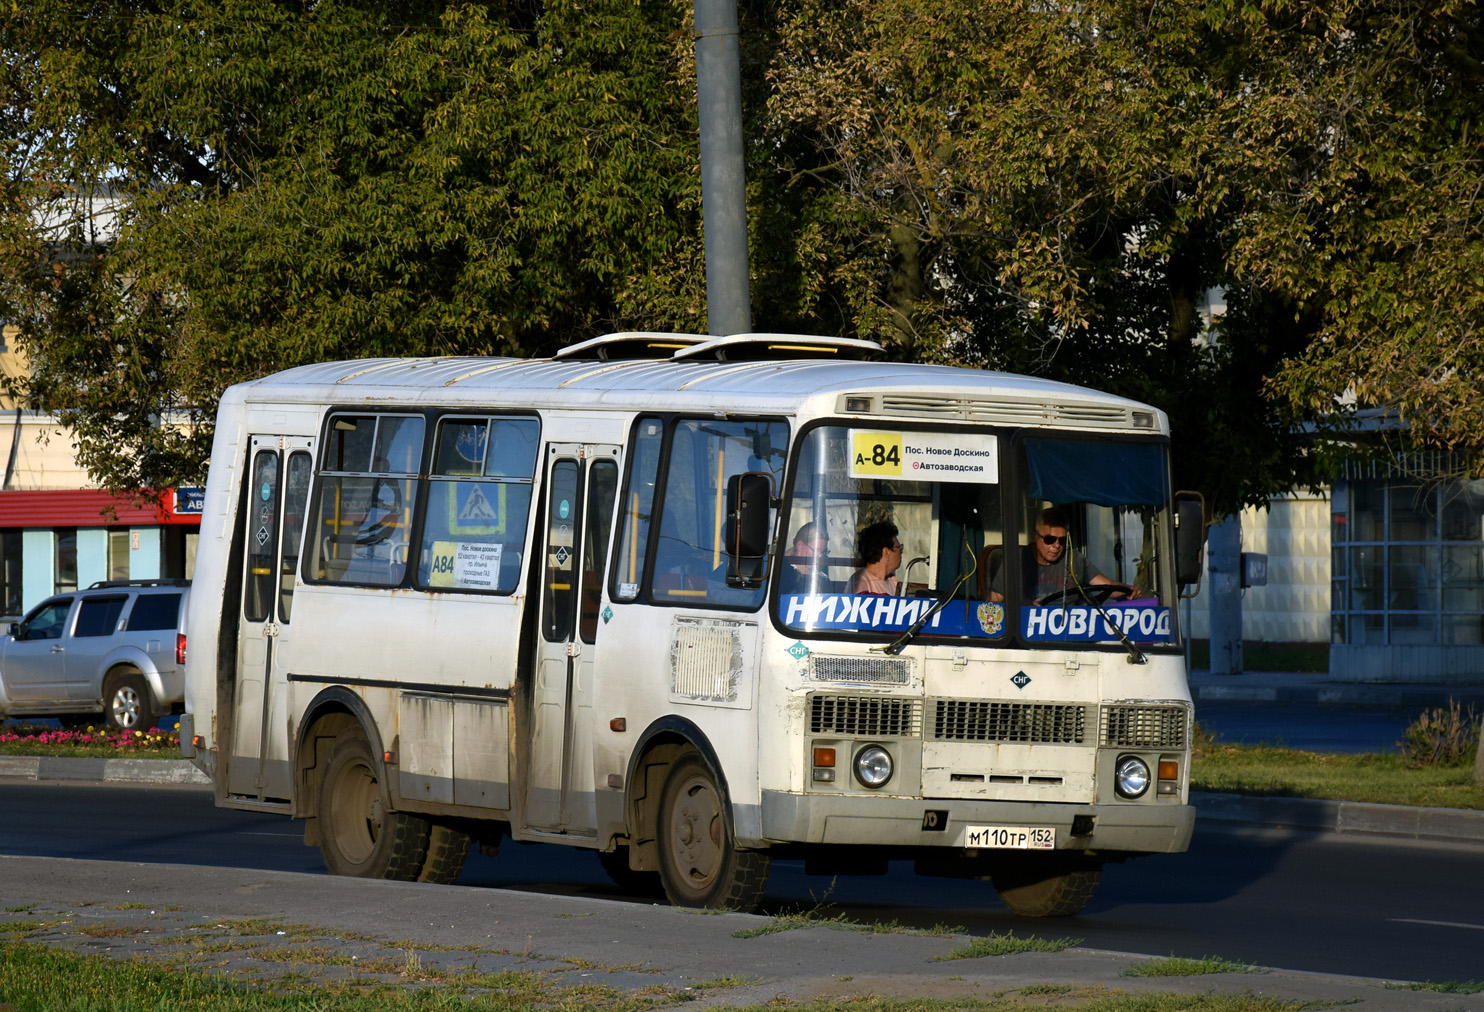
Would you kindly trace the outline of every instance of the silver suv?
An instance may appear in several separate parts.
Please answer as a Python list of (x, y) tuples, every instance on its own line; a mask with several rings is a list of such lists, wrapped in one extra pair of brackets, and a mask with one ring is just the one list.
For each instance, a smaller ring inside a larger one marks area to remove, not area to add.
[(105, 581), (76, 592), (56, 595), (41, 602), (0, 639), (0, 717), (53, 716), (70, 725), (96, 721), (100, 711), (108, 727), (145, 731), (183, 699), (185, 648), (185, 615), (190, 586), (186, 581), (151, 580), (147, 581)]

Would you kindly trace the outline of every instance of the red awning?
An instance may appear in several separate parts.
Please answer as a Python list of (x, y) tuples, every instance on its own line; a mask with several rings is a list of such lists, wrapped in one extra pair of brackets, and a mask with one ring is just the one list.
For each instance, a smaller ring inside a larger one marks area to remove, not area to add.
[(175, 514), (175, 490), (167, 490), (158, 502), (148, 500), (136, 503), (128, 497), (117, 497), (103, 490), (83, 489), (79, 490), (22, 490), (0, 491), (0, 528), (83, 527), (163, 525), (199, 525), (200, 514)]

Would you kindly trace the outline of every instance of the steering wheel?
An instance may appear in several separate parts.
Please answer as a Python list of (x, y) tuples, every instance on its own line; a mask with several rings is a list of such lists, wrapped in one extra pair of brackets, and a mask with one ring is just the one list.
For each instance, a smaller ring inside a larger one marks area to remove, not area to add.
[(1133, 588), (1127, 585), (1116, 583), (1090, 584), (1080, 587), (1072, 586), (1048, 595), (1040, 600), (1040, 605), (1045, 606), (1060, 604), (1069, 601), (1080, 599), (1094, 605), (1100, 605), (1106, 602), (1113, 594), (1121, 592), (1127, 595), (1133, 594)]

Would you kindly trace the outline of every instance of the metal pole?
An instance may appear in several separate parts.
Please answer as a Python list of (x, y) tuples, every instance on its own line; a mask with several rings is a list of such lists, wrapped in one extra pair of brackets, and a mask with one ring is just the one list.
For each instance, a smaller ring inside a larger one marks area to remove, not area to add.
[(1242, 645), (1243, 640), (1241, 586), (1241, 527), (1239, 515), (1233, 515), (1211, 525), (1208, 534), (1208, 567), (1210, 598), (1210, 670), (1212, 674), (1240, 674), (1243, 670)]
[(699, 118), (708, 319), (709, 333), (720, 336), (750, 332), (750, 292), (737, 9), (736, 0), (694, 0), (696, 65)]

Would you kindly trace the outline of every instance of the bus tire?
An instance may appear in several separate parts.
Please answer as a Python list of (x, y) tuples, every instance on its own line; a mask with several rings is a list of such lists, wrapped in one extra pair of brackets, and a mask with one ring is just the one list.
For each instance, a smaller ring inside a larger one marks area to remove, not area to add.
[(417, 881), (441, 884), (453, 884), (461, 872), (471, 845), (470, 835), (445, 823), (434, 822), (430, 825), (426, 857)]
[(1095, 862), (1070, 865), (1062, 862), (1042, 861), (1024, 861), (996, 868), (991, 877), (1000, 899), (1015, 914), (1027, 917), (1064, 917), (1078, 914), (1093, 898), (1101, 878), (1101, 865)]
[(666, 896), (675, 906), (752, 912), (762, 900), (771, 860), (764, 852), (738, 850), (733, 840), (727, 803), (713, 773), (700, 756), (689, 752), (678, 759), (668, 772), (662, 793), (657, 828), (660, 874)]
[(428, 851), (429, 825), (426, 819), (410, 813), (390, 810), (382, 767), (359, 726), (343, 730), (334, 740), (320, 783), (316, 810), (322, 856), (327, 869), (337, 875), (411, 881), (420, 877)]

